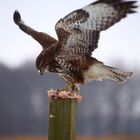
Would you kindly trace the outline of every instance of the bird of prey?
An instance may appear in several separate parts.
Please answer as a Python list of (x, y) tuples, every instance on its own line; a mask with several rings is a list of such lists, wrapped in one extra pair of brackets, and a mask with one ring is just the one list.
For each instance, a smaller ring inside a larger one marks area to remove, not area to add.
[(14, 13), (13, 18), (16, 25), (18, 25), (21, 30), (26, 33), (32, 37), (41, 44), (43, 50), (39, 55), (36, 60), (36, 67), (38, 71), (42, 74), (45, 72), (51, 72), (59, 74), (65, 81), (67, 85), (66, 89), (72, 89), (72, 91), (76, 91), (80, 89), (78, 89), (77, 85), (86, 83), (87, 82), (95, 80), (101, 80), (108, 79), (120, 83), (124, 82), (128, 78), (132, 75), (132, 72), (127, 71), (105, 65), (103, 62), (99, 61), (91, 56), (93, 51), (98, 47), (98, 43), (100, 32), (107, 29), (127, 16), (127, 14), (135, 13), (136, 5), (136, 1), (112, 0), (98, 0), (80, 9), (74, 11), (62, 18), (56, 23), (55, 28), (58, 38), (57, 40), (45, 33), (39, 32), (28, 26), (22, 21), (20, 14), (17, 10)]

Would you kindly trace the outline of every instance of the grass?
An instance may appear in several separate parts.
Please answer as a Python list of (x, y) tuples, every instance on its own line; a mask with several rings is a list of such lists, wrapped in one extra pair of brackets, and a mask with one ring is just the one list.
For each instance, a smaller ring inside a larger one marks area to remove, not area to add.
[[(86, 136), (81, 136), (77, 137), (77, 140), (140, 140), (140, 135), (120, 135), (122, 136), (117, 135), (114, 135), (110, 136), (92, 136), (94, 137)], [(47, 136), (0, 136), (0, 140), (47, 140)]]

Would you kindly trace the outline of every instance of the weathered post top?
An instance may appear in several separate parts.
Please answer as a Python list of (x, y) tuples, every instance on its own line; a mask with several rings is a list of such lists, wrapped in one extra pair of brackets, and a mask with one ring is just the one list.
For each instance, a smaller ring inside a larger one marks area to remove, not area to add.
[(49, 101), (49, 126), (48, 139), (51, 140), (76, 140), (76, 127), (77, 109), (77, 102), (81, 100), (81, 96), (74, 93), (73, 93), (66, 91), (57, 92), (57, 91), (50, 90), (49, 92), (48, 90), (48, 96), (50, 100)]

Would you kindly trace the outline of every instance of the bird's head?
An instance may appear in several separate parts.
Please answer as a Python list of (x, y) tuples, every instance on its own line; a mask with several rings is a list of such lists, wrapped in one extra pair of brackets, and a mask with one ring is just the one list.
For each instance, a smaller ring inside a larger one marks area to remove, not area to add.
[(36, 60), (36, 67), (38, 71), (42, 76), (44, 72), (48, 72), (49, 70), (49, 61), (50, 59), (48, 54), (46, 50), (43, 50), (39, 55)]

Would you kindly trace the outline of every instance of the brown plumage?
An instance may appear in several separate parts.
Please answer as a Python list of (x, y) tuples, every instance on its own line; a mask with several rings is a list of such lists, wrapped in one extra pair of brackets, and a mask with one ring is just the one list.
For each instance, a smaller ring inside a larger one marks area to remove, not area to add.
[(74, 11), (58, 21), (55, 26), (55, 29), (58, 37), (58, 41), (52, 37), (45, 33), (37, 31), (26, 25), (21, 19), (19, 12), (15, 11), (13, 18), (14, 18), (14, 22), (18, 25), (20, 29), (26, 33), (31, 36), (42, 45), (43, 50), (37, 58), (36, 63), (37, 70), (42, 74), (46, 71), (57, 73), (64, 78), (67, 84), (74, 90), (77, 90), (76, 85), (80, 83), (80, 84), (84, 84), (86, 82), (94, 80), (100, 80), (107, 79), (115, 81), (120, 83), (123, 82), (133, 74), (130, 72), (111, 67), (105, 65), (101, 62), (91, 56), (92, 52), (98, 47), (98, 43), (100, 32), (107, 29), (125, 17), (130, 13), (135, 13), (135, 9), (137, 6), (135, 5), (136, 1), (112, 0), (99, 0), (92, 3), (78, 10)]

